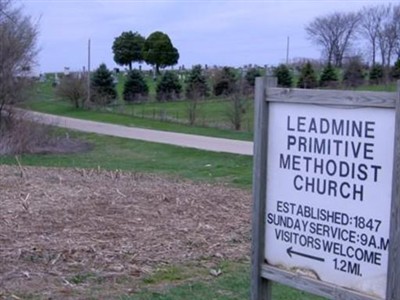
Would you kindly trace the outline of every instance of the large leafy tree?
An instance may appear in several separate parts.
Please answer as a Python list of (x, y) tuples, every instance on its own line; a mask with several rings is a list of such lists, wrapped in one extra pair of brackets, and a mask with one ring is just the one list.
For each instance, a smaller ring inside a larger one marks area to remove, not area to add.
[(129, 32), (124, 32), (119, 36), (115, 39), (112, 48), (114, 55), (114, 60), (117, 64), (122, 66), (127, 65), (129, 66), (129, 70), (132, 70), (132, 63), (136, 62), (140, 63), (144, 61), (143, 54), (143, 49), (145, 38), (137, 32), (127, 31)]
[(160, 72), (160, 68), (164, 68), (168, 66), (172, 66), (178, 63), (179, 57), (179, 53), (177, 49), (173, 45), (168, 35), (160, 31), (156, 31), (149, 35), (149, 37), (145, 40), (143, 50), (144, 59), (149, 65), (155, 66), (157, 74), (161, 73)]

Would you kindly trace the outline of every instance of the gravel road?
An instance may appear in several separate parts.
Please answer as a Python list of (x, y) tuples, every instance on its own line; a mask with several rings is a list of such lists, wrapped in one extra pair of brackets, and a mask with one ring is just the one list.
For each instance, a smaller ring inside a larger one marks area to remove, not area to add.
[(202, 136), (179, 133), (131, 127), (106, 123), (91, 121), (59, 116), (36, 112), (27, 112), (34, 120), (43, 124), (48, 124), (80, 131), (107, 135), (119, 137), (146, 141), (179, 146), (183, 147), (199, 149), (208, 151), (229, 153), (245, 155), (253, 155), (253, 142)]

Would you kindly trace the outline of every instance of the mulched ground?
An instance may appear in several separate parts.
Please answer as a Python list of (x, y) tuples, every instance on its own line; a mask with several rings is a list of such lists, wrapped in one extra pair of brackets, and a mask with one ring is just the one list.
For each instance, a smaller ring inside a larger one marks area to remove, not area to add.
[[(25, 299), (24, 295), (36, 295), (40, 299), (88, 299), (90, 294), (93, 299), (112, 299), (118, 295), (132, 292), (132, 279), (142, 277), (150, 273), (158, 266), (166, 264), (178, 264), (202, 260), (241, 259), (249, 256), (250, 236), (250, 217), (251, 197), (250, 192), (221, 185), (201, 184), (173, 178), (117, 171), (24, 167), (0, 166), (0, 299)], [(97, 281), (84, 281), (85, 277), (94, 276)]]

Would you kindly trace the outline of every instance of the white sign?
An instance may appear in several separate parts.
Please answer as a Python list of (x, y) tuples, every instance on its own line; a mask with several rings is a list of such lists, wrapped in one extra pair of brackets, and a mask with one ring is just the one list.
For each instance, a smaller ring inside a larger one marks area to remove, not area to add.
[(388, 261), (389, 235), (393, 160), (395, 111), (391, 109), (377, 108), (342, 108), (303, 104), (270, 103), (267, 169), (266, 238), (265, 257), (268, 264), (314, 276), (320, 280), (371, 295), (385, 298)]

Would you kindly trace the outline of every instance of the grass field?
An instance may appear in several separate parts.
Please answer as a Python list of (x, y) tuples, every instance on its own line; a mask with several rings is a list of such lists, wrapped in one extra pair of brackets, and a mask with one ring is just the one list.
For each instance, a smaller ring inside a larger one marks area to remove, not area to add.
[[(167, 290), (161, 291), (155, 291), (145, 285), (142, 291), (134, 295), (121, 297), (121, 300), (184, 300), (188, 299), (199, 300), (211, 299), (218, 300), (244, 300), (250, 298), (249, 285), (250, 280), (249, 271), (249, 265), (246, 263), (223, 262), (219, 267), (222, 272), (222, 276), (214, 278), (209, 277), (209, 280), (193, 282), (187, 282), (187, 271), (183, 268), (174, 268), (165, 270), (161, 270), (151, 278), (145, 281), (145, 283), (149, 281), (154, 285), (155, 283), (167, 285), (173, 283)], [(274, 300), (321, 300), (322, 298), (315, 296), (274, 283), (272, 290), (272, 296)], [(183, 282), (183, 284), (178, 283)]]
[(205, 101), (199, 104), (198, 119), (198, 123), (195, 127), (186, 125), (187, 121), (187, 114), (188, 103), (184, 101), (168, 103), (150, 103), (127, 105), (120, 100), (116, 105), (100, 110), (94, 110), (74, 109), (70, 103), (61, 100), (56, 97), (50, 81), (43, 83), (39, 83), (32, 95), (31, 99), (23, 104), (23, 107), (33, 110), (46, 113), (90, 120), (159, 130), (226, 138), (242, 140), (252, 140), (253, 114), (253, 109), (250, 101), (243, 120), (243, 126), (245, 129), (241, 131), (236, 131), (232, 130), (227, 117), (227, 109), (229, 109), (229, 102), (225, 101)]
[[(71, 137), (77, 137), (88, 141), (94, 145), (94, 149), (88, 153), (56, 155), (23, 155), (20, 159), (23, 165), (88, 168), (99, 168), (113, 170), (119, 169), (124, 170), (165, 174), (196, 180), (215, 182), (222, 182), (246, 188), (251, 188), (252, 157), (222, 153), (208, 152), (154, 143), (150, 143), (126, 139), (103, 136), (93, 134), (71, 133)], [(16, 164), (15, 158), (0, 156), (0, 164)]]

